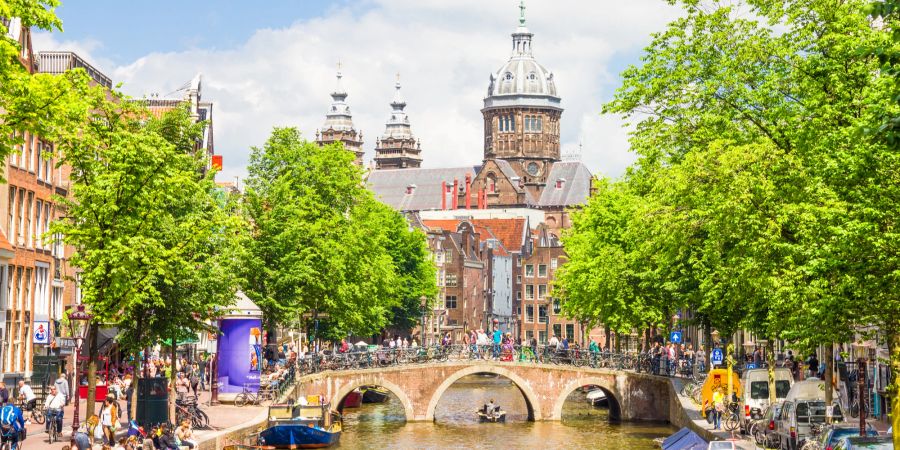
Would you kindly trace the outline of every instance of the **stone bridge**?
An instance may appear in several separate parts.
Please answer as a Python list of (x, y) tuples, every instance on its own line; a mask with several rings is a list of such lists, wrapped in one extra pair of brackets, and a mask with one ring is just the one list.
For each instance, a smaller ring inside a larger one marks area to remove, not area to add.
[(433, 421), (436, 407), (443, 394), (454, 382), (467, 375), (482, 373), (497, 374), (510, 380), (521, 392), (525, 399), (531, 421), (560, 421), (564, 402), (574, 390), (585, 385), (596, 385), (603, 389), (609, 398), (610, 416), (611, 420), (641, 420), (668, 421), (670, 417), (670, 397), (674, 392), (668, 379), (651, 375), (605, 369), (596, 369), (563, 365), (556, 366), (541, 364), (480, 361), (450, 361), (452, 362), (405, 365), (380, 368), (339, 371), (327, 371), (298, 378), (294, 392), (295, 397), (307, 395), (323, 395), (336, 408), (348, 393), (361, 386), (376, 385), (391, 391), (403, 405), (407, 421)]

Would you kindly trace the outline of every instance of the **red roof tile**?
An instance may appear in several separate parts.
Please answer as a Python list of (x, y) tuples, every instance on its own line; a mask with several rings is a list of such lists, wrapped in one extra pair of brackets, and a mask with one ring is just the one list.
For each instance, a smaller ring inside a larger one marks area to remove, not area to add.
[[(475, 227), (476, 231), (480, 233), (482, 239), (487, 239), (492, 237), (498, 239), (506, 250), (514, 252), (518, 252), (522, 248), (524, 231), (526, 222), (525, 218), (512, 218), (510, 219), (475, 219), (469, 220)], [(432, 229), (439, 228), (450, 231), (456, 231), (460, 221), (456, 219), (436, 219), (434, 220), (423, 220), (423, 224)]]

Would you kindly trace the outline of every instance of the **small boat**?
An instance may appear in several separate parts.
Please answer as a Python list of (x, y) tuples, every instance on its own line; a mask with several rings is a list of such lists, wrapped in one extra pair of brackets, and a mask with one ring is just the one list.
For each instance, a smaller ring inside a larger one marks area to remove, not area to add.
[(491, 411), (489, 408), (485, 407), (475, 411), (479, 418), (479, 422), (490, 422), (492, 423), (505, 422), (506, 415), (505, 411), (501, 410), (499, 406), (495, 406)]
[(363, 400), (363, 394), (360, 389), (355, 389), (346, 396), (341, 403), (341, 409), (346, 408), (356, 408), (360, 407)]
[(591, 402), (592, 406), (602, 406), (608, 404), (608, 399), (605, 392), (601, 389), (596, 389), (591, 391), (586, 395), (587, 399)]
[(389, 391), (385, 390), (385, 389), (373, 386), (366, 386), (362, 391), (362, 403), (382, 403), (386, 401), (388, 397)]
[(285, 449), (326, 448), (339, 442), (342, 429), (341, 415), (337, 412), (330, 409), (330, 405), (317, 396), (310, 396), (303, 404), (291, 405), (270, 405), (268, 426), (259, 434), (258, 445), (268, 448)]

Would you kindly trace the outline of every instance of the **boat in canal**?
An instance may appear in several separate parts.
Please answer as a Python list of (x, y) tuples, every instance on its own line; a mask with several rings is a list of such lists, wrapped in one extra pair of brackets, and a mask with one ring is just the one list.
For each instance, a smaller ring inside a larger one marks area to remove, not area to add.
[(586, 399), (590, 402), (592, 406), (604, 406), (608, 404), (608, 399), (605, 392), (601, 389), (597, 388), (597, 389), (592, 390), (586, 394)]
[(298, 404), (275, 405), (269, 406), (269, 418), (267, 427), (259, 435), (258, 441), (259, 445), (278, 449), (292, 449), (325, 448), (338, 443), (342, 432), (342, 422), (340, 413), (331, 410), (329, 402), (324, 401), (318, 396), (310, 396)]
[(382, 403), (386, 401), (388, 397), (389, 392), (385, 389), (379, 387), (373, 386), (367, 386), (362, 389), (362, 403)]
[(360, 389), (355, 389), (346, 396), (342, 401), (341, 408), (356, 408), (360, 407), (363, 400), (363, 394)]
[(501, 409), (499, 405), (492, 408), (489, 408), (486, 404), (485, 407), (475, 411), (479, 418), (479, 422), (483, 423), (487, 422), (492, 423), (505, 422), (506, 416), (506, 412)]

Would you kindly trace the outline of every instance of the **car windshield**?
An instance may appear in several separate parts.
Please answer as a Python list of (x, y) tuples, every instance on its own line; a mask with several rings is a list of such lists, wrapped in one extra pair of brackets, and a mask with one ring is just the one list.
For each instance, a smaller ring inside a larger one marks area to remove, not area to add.
[(750, 383), (750, 397), (753, 399), (768, 399), (769, 395), (768, 381), (754, 381)]
[[(829, 443), (833, 444), (838, 442), (845, 437), (858, 435), (858, 428), (834, 428), (830, 436)], [(877, 432), (873, 429), (868, 429), (866, 433), (870, 436), (877, 436)]]

